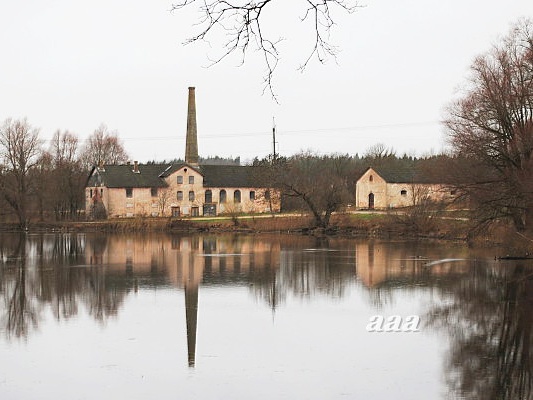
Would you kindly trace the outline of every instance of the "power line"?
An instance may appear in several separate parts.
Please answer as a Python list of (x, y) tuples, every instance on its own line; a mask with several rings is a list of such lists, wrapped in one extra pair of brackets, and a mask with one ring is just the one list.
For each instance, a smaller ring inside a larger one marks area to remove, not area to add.
[[(403, 128), (424, 126), (440, 124), (442, 121), (427, 121), (423, 122), (419, 122), (397, 123), (389, 124), (367, 125), (346, 127), (309, 129), (293, 130), (279, 130), (276, 126), (276, 133), (285, 136), (289, 136), (303, 134), (315, 134), (327, 132), (342, 131), (354, 131), (369, 130), (393, 128)], [(204, 134), (199, 133), (199, 138), (204, 139), (213, 139), (235, 137), (240, 137), (268, 135), (272, 135), (272, 131), (257, 131), (255, 132), (244, 132), (238, 133), (216, 134), (212, 133)], [(120, 139), (124, 140), (173, 140), (184, 141), (186, 138), (177, 136), (168, 136), (154, 137), (140, 138), (126, 137)]]
[[(279, 130), (276, 126), (276, 134), (284, 137), (300, 135), (304, 134), (309, 135), (319, 134), (331, 132), (343, 132), (383, 129), (393, 129), (425, 126), (441, 124), (443, 121), (424, 121), (422, 122), (416, 122), (398, 123), (354, 126), (346, 127), (334, 127), (310, 129), (288, 130)], [(272, 131), (264, 131), (216, 134), (216, 133), (199, 134), (199, 139), (215, 139), (247, 137), (268, 136), (272, 136)], [(170, 136), (129, 137), (121, 137), (119, 134), (119, 139), (126, 142), (137, 141), (172, 141), (185, 142), (185, 136), (182, 137), (178, 134)], [(44, 141), (51, 141), (54, 139), (48, 139)]]

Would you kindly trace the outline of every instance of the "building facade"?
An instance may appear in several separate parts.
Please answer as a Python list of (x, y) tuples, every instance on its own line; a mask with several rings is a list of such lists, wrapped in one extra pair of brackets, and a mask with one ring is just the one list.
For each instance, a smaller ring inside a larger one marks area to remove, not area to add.
[(281, 194), (279, 189), (269, 187), (263, 183), (261, 177), (265, 176), (264, 167), (229, 165), (199, 165), (198, 160), (198, 151), (196, 125), (195, 88), (189, 88), (189, 94), (185, 162), (177, 164), (140, 164), (136, 162), (123, 165), (102, 165), (93, 168), (89, 176), (85, 190), (86, 214), (94, 218), (109, 217), (165, 216), (212, 216), (224, 213), (256, 213), (277, 212), (281, 211)]
[(433, 183), (422, 177), (415, 174), (413, 170), (405, 170), (383, 171), (369, 167), (356, 182), (355, 205), (357, 209), (387, 209), (413, 206), (424, 200), (429, 199), (433, 201), (450, 201), (454, 199), (455, 195), (454, 190), (445, 184), (439, 183)]

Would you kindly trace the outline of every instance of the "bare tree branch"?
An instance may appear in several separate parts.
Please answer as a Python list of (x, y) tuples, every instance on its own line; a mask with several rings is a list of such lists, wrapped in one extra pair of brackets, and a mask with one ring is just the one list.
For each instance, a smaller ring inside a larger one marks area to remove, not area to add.
[[(189, 44), (205, 40), (218, 31), (222, 31), (227, 38), (223, 46), (224, 50), (221, 56), (212, 60), (211, 66), (218, 63), (234, 53), (240, 53), (242, 66), (250, 49), (261, 51), (266, 69), (264, 77), (264, 91), (268, 90), (274, 99), (276, 99), (273, 83), (274, 73), (281, 58), (278, 48), (279, 43), (283, 40), (281, 36), (275, 40), (266, 36), (263, 31), (264, 21), (263, 15), (267, 6), (272, 4), (275, 0), (183, 0), (180, 2), (172, 5), (171, 11), (178, 11), (190, 6), (196, 5), (201, 15), (196, 25), (200, 28), (198, 33), (188, 39), (184, 44)], [(328, 34), (331, 28), (335, 25), (333, 17), (332, 6), (348, 13), (352, 13), (361, 6), (354, 0), (305, 0), (308, 5), (300, 22), (312, 21), (312, 25), (314, 41), (309, 55), (299, 68), (302, 72), (314, 56), (323, 64), (329, 56), (335, 58), (338, 52), (337, 48), (329, 42)]]

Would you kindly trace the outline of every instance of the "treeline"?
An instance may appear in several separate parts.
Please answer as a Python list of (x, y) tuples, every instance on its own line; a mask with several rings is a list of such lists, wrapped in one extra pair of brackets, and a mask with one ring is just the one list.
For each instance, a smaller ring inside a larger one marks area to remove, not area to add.
[(17, 222), (21, 229), (26, 229), (32, 220), (75, 220), (82, 217), (81, 211), (84, 207), (84, 189), (90, 168), (94, 165), (121, 163), (127, 161), (128, 157), (116, 131), (111, 131), (102, 123), (83, 144), (75, 134), (67, 130), (55, 132), (49, 145), (45, 146), (39, 135), (39, 129), (30, 125), (26, 119), (7, 119), (0, 127), (0, 154), (1, 158), (0, 173), (0, 222)]

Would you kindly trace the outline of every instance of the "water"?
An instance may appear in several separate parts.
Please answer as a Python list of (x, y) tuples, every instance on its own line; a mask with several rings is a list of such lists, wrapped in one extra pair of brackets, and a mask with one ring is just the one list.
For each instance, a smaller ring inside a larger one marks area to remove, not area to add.
[[(301, 399), (531, 399), (531, 349), (533, 285), (533, 267), (529, 261), (494, 261), (494, 249), (472, 251), (459, 244), (438, 244), (339, 239), (321, 239), (283, 235), (149, 235), (139, 236), (92, 234), (20, 235), (5, 234), (0, 237), (0, 399)], [(409, 317), (421, 318), (418, 326), (407, 326)], [(384, 323), (371, 326), (374, 316)]]

